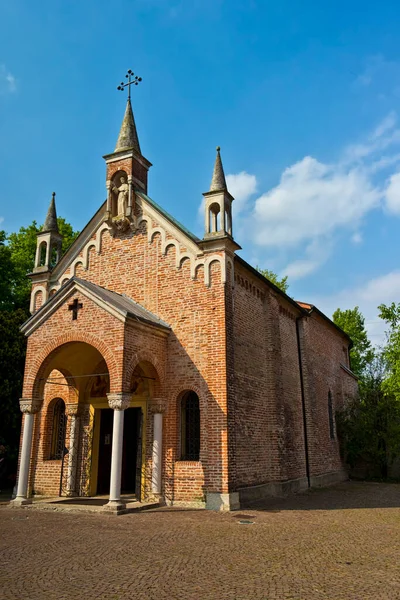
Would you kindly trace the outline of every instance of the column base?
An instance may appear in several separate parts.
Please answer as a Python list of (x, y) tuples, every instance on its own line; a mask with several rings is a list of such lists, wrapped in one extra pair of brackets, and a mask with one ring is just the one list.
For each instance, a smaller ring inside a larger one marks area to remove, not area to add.
[(67, 491), (66, 493), (66, 497), (78, 497), (78, 493), (74, 491)]
[(112, 514), (116, 514), (116, 515), (124, 513), (126, 510), (126, 506), (123, 502), (119, 500), (120, 501), (109, 501), (103, 508), (104, 511)]
[(238, 492), (225, 493), (211, 492), (206, 492), (206, 509), (211, 510), (221, 511), (225, 511), (238, 510), (240, 507), (239, 496)]
[(13, 507), (17, 507), (24, 506), (32, 504), (32, 499), (30, 498), (17, 497), (10, 501), (10, 505)]

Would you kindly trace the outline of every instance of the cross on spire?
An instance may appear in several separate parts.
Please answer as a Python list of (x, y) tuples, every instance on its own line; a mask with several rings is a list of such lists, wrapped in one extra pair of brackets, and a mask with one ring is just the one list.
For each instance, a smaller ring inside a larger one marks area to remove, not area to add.
[(72, 320), (77, 320), (78, 315), (78, 311), (83, 308), (83, 304), (79, 302), (77, 298), (75, 298), (72, 304), (68, 306), (68, 310), (71, 311), (72, 311)]
[(126, 82), (122, 81), (118, 87), (117, 88), (118, 90), (123, 91), (125, 87), (128, 87), (128, 100), (130, 100), (131, 96), (131, 85), (138, 85), (138, 83), (142, 81), (142, 78), (135, 75), (134, 75), (133, 71), (129, 69), (126, 74), (125, 77), (129, 80)]

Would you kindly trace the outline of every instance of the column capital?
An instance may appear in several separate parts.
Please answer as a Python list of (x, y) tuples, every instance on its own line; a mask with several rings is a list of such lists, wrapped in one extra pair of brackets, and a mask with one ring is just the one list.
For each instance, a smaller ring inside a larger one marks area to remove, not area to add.
[(166, 410), (166, 402), (164, 399), (160, 398), (153, 398), (149, 401), (148, 408), (150, 413), (153, 414), (158, 414), (156, 413), (163, 414)]
[(40, 411), (42, 405), (42, 401), (39, 399), (37, 399), (21, 398), (19, 401), (20, 409), (23, 414), (34, 414)]
[(107, 395), (108, 403), (111, 408), (115, 410), (124, 410), (128, 408), (131, 400), (132, 394), (124, 392), (118, 392), (116, 393), (108, 393)]
[(78, 413), (79, 415), (81, 405), (79, 403), (75, 403), (71, 404), (67, 403), (65, 405), (66, 415), (69, 416), (78, 416)]

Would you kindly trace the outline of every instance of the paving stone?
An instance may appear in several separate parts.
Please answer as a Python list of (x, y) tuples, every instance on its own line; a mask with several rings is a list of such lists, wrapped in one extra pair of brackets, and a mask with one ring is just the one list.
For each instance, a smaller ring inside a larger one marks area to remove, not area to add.
[[(351, 483), (281, 499), (272, 499), (259, 504), (256, 508), (234, 513), (215, 513), (210, 511), (166, 508), (114, 517), (106, 514), (53, 512), (0, 506), (0, 600), (73, 600), (77, 599), (120, 600), (230, 599), (247, 600), (385, 600), (400, 599), (400, 484)], [(239, 524), (239, 520), (250, 520), (255, 524)]]

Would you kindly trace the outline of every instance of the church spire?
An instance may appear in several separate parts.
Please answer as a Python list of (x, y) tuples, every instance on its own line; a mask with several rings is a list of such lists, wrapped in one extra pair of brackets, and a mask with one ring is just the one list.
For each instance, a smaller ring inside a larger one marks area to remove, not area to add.
[(56, 207), (55, 202), (55, 197), (57, 193), (53, 192), (44, 224), (41, 231), (44, 232), (54, 232), (59, 233), (57, 221)]
[(223, 191), (227, 191), (227, 188), (224, 171), (220, 154), (220, 147), (218, 146), (216, 147), (217, 153), (214, 168), (213, 174), (210, 187), (210, 192)]
[(134, 118), (132, 108), (130, 97), (128, 97), (127, 102), (126, 108), (120, 131), (116, 146), (114, 152), (116, 152), (129, 149), (133, 149), (141, 155), (141, 151)]
[(219, 238), (227, 236), (232, 237), (232, 204), (233, 198), (229, 192), (227, 186), (220, 153), (220, 148), (218, 145), (213, 174), (209, 191), (203, 194), (205, 201), (205, 234), (204, 239)]
[(35, 261), (35, 265), (33, 270), (33, 274), (38, 273), (50, 273), (61, 257), (62, 243), (63, 236), (59, 232), (57, 221), (56, 207), (55, 202), (55, 191), (52, 196), (43, 227), (37, 234), (37, 243)]

